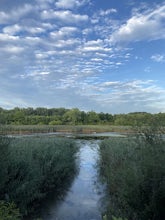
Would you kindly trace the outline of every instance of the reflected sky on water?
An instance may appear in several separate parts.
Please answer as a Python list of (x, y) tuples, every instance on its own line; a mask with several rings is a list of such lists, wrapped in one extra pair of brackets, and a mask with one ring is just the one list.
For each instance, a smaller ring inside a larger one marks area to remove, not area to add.
[(78, 144), (80, 144), (79, 159), (79, 164), (80, 168), (79, 172), (67, 194), (63, 200), (58, 202), (60, 203), (51, 204), (42, 216), (43, 220), (101, 220), (101, 199), (103, 195), (104, 190), (98, 180), (97, 171), (96, 165), (98, 157), (98, 141), (78, 141)]

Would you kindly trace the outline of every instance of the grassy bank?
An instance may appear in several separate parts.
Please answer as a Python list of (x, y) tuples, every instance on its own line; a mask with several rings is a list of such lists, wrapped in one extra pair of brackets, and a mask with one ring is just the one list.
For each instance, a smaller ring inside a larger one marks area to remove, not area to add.
[(99, 132), (97, 133), (104, 132), (119, 132), (126, 133), (131, 132), (131, 127), (129, 126), (119, 126), (101, 125), (79, 125), (75, 126), (69, 125), (3, 125), (3, 127), (1, 130), (5, 131), (8, 134), (22, 134), (41, 133), (60, 132), (67, 132), (76, 133), (89, 134), (95, 132)]
[(165, 219), (165, 213), (164, 209), (165, 199), (165, 142), (158, 134), (158, 136), (152, 133), (147, 132), (137, 138), (124, 139), (122, 138), (113, 138), (102, 142), (100, 146), (100, 158), (101, 175), (107, 186), (107, 195), (108, 204), (105, 218), (109, 220), (114, 219), (113, 216), (119, 217), (130, 220), (160, 220)]
[(66, 183), (72, 179), (76, 171), (76, 165), (75, 160), (77, 149), (76, 145), (72, 140), (63, 138), (64, 139), (54, 138), (41, 137), (20, 138), (10, 139), (4, 136), (0, 136), (0, 179), (0, 200), (6, 201), (10, 203), (14, 202), (19, 209), (22, 215), (26, 215), (34, 211), (38, 206), (43, 199), (51, 192), (57, 195), (57, 197), (61, 196), (61, 193), (65, 187)]

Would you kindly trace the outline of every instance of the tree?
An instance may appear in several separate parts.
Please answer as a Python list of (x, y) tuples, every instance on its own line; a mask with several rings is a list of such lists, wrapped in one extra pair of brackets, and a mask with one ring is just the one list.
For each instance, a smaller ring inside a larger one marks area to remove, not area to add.
[(90, 124), (96, 124), (100, 122), (100, 119), (97, 113), (93, 111), (91, 111), (87, 113), (87, 122)]
[(64, 123), (70, 124), (72, 125), (76, 125), (80, 123), (82, 123), (81, 118), (81, 111), (80, 113), (79, 109), (75, 108), (73, 109), (72, 109), (68, 111), (64, 114), (63, 119)]

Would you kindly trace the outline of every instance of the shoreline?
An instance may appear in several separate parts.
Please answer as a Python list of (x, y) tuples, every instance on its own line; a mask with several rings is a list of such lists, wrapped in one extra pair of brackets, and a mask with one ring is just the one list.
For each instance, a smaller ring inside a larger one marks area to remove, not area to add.
[(115, 132), (123, 134), (127, 134), (132, 133), (132, 129), (133, 130), (130, 126), (123, 126), (103, 125), (59, 125), (55, 126), (43, 125), (3, 125), (2, 127), (1, 125), (0, 133), (10, 135), (10, 134), (23, 135), (27, 135), (39, 133), (43, 134), (46, 133), (50, 133), (54, 134), (61, 133), (69, 134), (67, 133), (76, 134), (83, 134), (81, 135), (88, 134), (95, 134), (109, 132)]

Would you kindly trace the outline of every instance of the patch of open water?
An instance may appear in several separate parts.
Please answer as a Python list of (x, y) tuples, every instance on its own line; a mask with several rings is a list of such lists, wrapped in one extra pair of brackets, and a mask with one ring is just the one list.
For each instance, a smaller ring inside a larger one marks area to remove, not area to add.
[(77, 140), (78, 144), (80, 144), (79, 159), (79, 167), (80, 165), (79, 173), (73, 182), (71, 187), (63, 200), (53, 203), (53, 202), (42, 212), (42, 216), (43, 220), (100, 220), (102, 219), (101, 215), (102, 211), (102, 204), (101, 200), (104, 195), (104, 186), (99, 183), (97, 172), (97, 168), (96, 168), (98, 156), (98, 145), (99, 141), (95, 140), (90, 141), (84, 140)]

